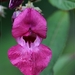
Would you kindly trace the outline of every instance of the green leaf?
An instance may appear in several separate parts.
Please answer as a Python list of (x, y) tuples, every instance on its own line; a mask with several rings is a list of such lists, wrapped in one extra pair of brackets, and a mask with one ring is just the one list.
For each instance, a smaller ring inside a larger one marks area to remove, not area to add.
[(60, 9), (65, 10), (71, 10), (75, 8), (75, 0), (49, 0), (50, 3), (54, 6)]
[[(57, 11), (57, 12), (52, 15), (52, 16), (48, 18), (48, 32), (47, 36), (48, 34), (47, 39), (42, 43), (44, 43), (49, 46), (52, 50), (53, 54), (52, 59), (50, 63), (48, 68), (45, 70), (48, 71), (53, 68), (54, 65), (62, 52), (66, 44), (67, 39), (68, 35), (69, 27), (69, 16), (68, 12), (61, 11)], [(43, 75), (43, 74), (42, 73), (42, 75)]]
[[(75, 75), (75, 55), (73, 54), (71, 55), (65, 55), (59, 58), (59, 59), (56, 63), (54, 67), (54, 75)], [(60, 66), (59, 67), (59, 65), (60, 65)]]

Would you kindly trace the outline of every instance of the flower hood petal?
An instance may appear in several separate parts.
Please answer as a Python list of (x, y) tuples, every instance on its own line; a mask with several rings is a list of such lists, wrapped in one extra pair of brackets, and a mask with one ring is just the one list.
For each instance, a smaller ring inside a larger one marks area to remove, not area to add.
[(25, 10), (18, 15), (18, 17), (16, 17), (16, 19), (14, 21), (12, 29), (12, 33), (13, 37), (18, 38), (16, 37), (22, 36), (22, 35), (27, 33), (31, 31), (30, 30), (36, 34), (43, 38), (46, 38), (47, 26), (46, 27), (47, 23), (44, 17), (37, 11), (33, 8), (26, 8)]

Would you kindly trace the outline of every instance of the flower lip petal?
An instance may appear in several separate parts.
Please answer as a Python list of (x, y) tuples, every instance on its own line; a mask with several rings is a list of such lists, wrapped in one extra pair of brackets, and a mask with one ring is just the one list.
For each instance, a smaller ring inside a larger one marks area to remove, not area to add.
[(15, 8), (20, 5), (23, 1), (24, 0), (10, 0), (9, 5), (10, 10), (11, 9)]
[(27, 50), (25, 46), (25, 48), (22, 48), (22, 46), (18, 45), (11, 48), (8, 52), (8, 58), (9, 58), (11, 63), (18, 68), (19, 68), (20, 71), (25, 75), (39, 75), (40, 73), (41, 72), (47, 67), (52, 57), (52, 51), (46, 46), (41, 44), (37, 47), (34, 47), (32, 51), (32, 52)]

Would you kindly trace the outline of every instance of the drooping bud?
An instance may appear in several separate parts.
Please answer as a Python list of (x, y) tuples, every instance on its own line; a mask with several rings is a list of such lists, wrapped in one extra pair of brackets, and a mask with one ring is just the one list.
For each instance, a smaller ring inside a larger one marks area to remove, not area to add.
[(0, 2), (5, 2), (10, 0), (0, 0)]
[(10, 0), (9, 4), (9, 8), (12, 9), (13, 9), (19, 6), (23, 1), (24, 0)]

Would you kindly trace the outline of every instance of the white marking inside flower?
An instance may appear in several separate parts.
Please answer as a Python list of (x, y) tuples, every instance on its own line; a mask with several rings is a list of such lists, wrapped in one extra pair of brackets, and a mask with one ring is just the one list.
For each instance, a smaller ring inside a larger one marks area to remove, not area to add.
[[(26, 43), (25, 39), (22, 38), (24, 37), (20, 37), (16, 39), (16, 40), (20, 46), (21, 45), (24, 49), (25, 48), (29, 51), (33, 51), (31, 50), (35, 49), (35, 47), (39, 46), (42, 40), (43, 39), (37, 36), (35, 40), (33, 41), (35, 42), (30, 42), (30, 44), (28, 40)], [(38, 52), (38, 49), (37, 50)]]

